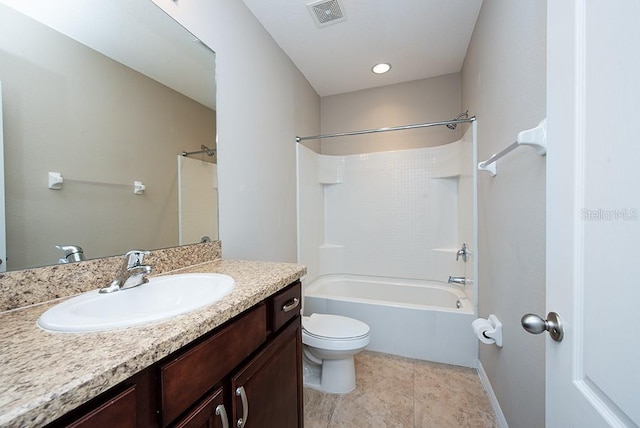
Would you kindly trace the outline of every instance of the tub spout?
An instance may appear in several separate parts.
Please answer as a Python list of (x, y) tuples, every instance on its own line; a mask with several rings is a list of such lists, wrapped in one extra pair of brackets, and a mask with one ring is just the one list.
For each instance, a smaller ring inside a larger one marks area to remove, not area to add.
[(459, 277), (449, 276), (448, 283), (453, 284), (461, 285), (465, 285), (467, 280), (466, 279), (465, 277)]

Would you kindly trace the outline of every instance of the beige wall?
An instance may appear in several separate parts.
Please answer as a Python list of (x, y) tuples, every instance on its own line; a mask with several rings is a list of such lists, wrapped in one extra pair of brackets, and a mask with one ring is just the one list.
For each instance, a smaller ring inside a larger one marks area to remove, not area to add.
[[(184, 150), (199, 150), (201, 144), (215, 145), (215, 112), (0, 4), (0, 79), (3, 85), (7, 241), (9, 269), (56, 263), (61, 254), (54, 244), (80, 244), (90, 258), (123, 253), (132, 248), (150, 249), (178, 245), (177, 184), (177, 154)], [(47, 189), (48, 171), (60, 172), (67, 181), (61, 191)], [(132, 187), (71, 183), (69, 179), (125, 184)], [(134, 196), (132, 184), (135, 180), (144, 182), (147, 188), (143, 195)]]
[[(545, 315), (545, 160), (529, 148), (520, 148), (498, 162), (496, 178), (479, 171), (479, 313), (483, 318), (494, 312), (504, 325), (504, 348), (480, 345), (479, 357), (509, 425), (521, 428), (543, 427), (545, 423), (545, 337), (529, 335), (520, 327), (520, 317), (529, 312)], [(519, 131), (534, 127), (546, 114), (546, 2), (515, 2), (508, 0), (486, 0), (483, 4), (462, 71), (462, 106), (478, 116), (478, 134), (479, 158), (483, 160), (512, 143)]]
[[(390, 127), (452, 119), (461, 114), (461, 86), (460, 73), (441, 76), (321, 98), (321, 129), (324, 134)], [(326, 139), (322, 140), (322, 153), (337, 155), (436, 146), (458, 140), (461, 136), (460, 129), (453, 131), (443, 126), (413, 130), (408, 130)]]
[(220, 237), (223, 243), (225, 258), (243, 258), (265, 260), (296, 261), (296, 181), (295, 136), (319, 133), (319, 97), (289, 59), (241, 1), (233, 0), (194, 0), (175, 3), (170, 0), (153, 0), (216, 52), (218, 95), (217, 103), (220, 204)]

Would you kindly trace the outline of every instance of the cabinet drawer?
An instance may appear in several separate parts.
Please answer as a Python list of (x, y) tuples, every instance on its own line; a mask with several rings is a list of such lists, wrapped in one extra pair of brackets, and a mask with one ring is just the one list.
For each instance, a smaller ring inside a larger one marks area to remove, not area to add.
[(229, 372), (262, 344), (266, 339), (267, 328), (266, 323), (266, 308), (264, 304), (260, 304), (249, 312), (222, 329), (211, 337), (193, 347), (160, 367), (162, 421), (162, 425), (166, 426), (182, 413), (219, 382)]
[(291, 319), (300, 314), (301, 304), (301, 283), (298, 281), (271, 297), (270, 301), (271, 311), (271, 330), (275, 332)]
[(116, 426), (125, 428), (129, 427), (133, 428), (136, 427), (136, 391), (135, 386), (131, 386), (124, 391), (70, 424), (66, 427), (73, 428), (89, 428), (112, 427)]

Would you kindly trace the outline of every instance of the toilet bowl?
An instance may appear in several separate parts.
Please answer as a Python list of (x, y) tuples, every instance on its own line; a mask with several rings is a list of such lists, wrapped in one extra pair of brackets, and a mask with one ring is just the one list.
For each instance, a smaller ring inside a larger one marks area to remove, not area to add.
[(309, 316), (304, 316), (302, 320), (303, 363), (304, 371), (304, 386), (330, 393), (347, 393), (355, 389), (356, 384), (354, 356), (368, 345), (370, 341), (368, 325), (361, 321), (343, 316), (323, 314), (313, 314)]

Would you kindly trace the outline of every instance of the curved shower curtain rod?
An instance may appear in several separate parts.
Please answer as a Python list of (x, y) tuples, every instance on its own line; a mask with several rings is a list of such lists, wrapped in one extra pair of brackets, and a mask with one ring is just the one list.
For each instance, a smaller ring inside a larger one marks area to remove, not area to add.
[(476, 117), (474, 116), (463, 119), (459, 119), (463, 116), (469, 116), (465, 112), (455, 119), (446, 121), (433, 122), (409, 125), (393, 127), (355, 131), (339, 133), (302, 137), (296, 136), (296, 142), (300, 142), (306, 140), (320, 139), (347, 136), (358, 135), (382, 132), (394, 131), (437, 126), (446, 126), (454, 130), (456, 125), (462, 123), (470, 123), (476, 121)]

